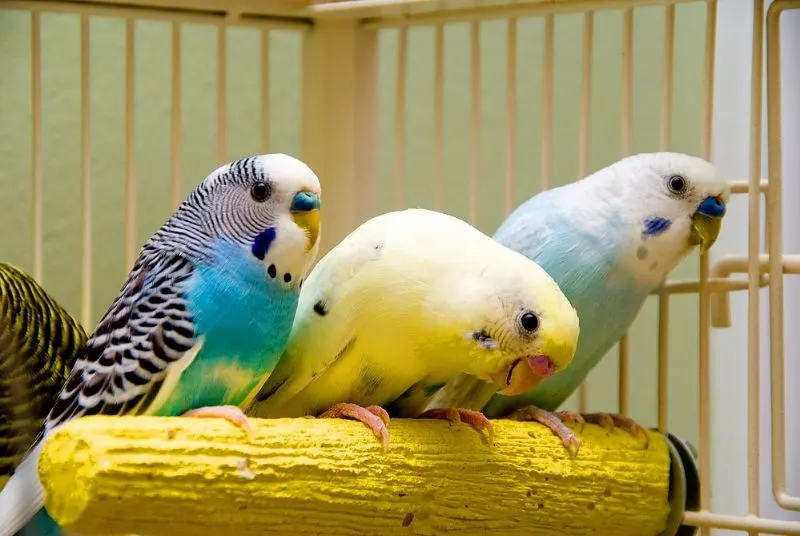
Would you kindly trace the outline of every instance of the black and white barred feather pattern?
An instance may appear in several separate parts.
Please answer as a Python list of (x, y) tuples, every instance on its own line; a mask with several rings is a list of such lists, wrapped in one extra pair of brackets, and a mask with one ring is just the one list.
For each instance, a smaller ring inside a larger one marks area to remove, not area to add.
[(75, 417), (98, 414), (144, 414), (159, 393), (170, 366), (182, 358), (196, 342), (192, 319), (183, 295), (186, 281), (192, 275), (192, 263), (181, 255), (171, 255), (158, 261), (142, 264), (133, 270), (122, 291), (87, 343), (85, 352), (76, 363), (45, 424), (47, 431)]
[(194, 263), (208, 260), (211, 237), (221, 236), (245, 244), (268, 224), (262, 215), (248, 214), (242, 209), (248, 205), (227, 206), (237, 202), (236, 195), (213, 195), (222, 187), (237, 184), (248, 184), (255, 180), (269, 181), (257, 163), (257, 156), (236, 161), (215, 171), (193, 191), (164, 225), (145, 244), (121, 291), (88, 340), (84, 354), (80, 356), (45, 423), (43, 434), (76, 417), (100, 414), (110, 415), (145, 414), (158, 395), (167, 376), (169, 367), (179, 361), (198, 341), (185, 295), (187, 280), (193, 275)]

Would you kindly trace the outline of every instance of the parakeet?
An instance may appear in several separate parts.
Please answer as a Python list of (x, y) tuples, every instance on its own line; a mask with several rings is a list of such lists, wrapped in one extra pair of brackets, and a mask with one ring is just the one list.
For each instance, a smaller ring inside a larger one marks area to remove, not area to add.
[(661, 152), (627, 157), (577, 182), (540, 193), (518, 207), (501, 225), (494, 236), (497, 241), (537, 262), (553, 277), (578, 312), (581, 325), (579, 341), (573, 362), (565, 372), (545, 380), (527, 392), (512, 396), (494, 394), (494, 386), (464, 374), (440, 390), (430, 407), (448, 407), (454, 404), (483, 411), (487, 416), (537, 420), (548, 426), (561, 437), (567, 447), (579, 448), (579, 442), (561, 420), (596, 422), (608, 427), (619, 426), (647, 439), (647, 431), (630, 419), (616, 414), (591, 414), (582, 416), (571, 412), (552, 413), (576, 390), (591, 370), (629, 328), (648, 296), (696, 245), (707, 251), (717, 238), (730, 194), (728, 183), (711, 163), (696, 157), (678, 153)]
[(452, 216), (420, 208), (380, 214), (361, 225), (322, 258), (309, 276), (301, 292), (296, 319), (285, 354), (257, 397), (253, 413), (260, 417), (293, 417), (306, 415), (350, 418), (364, 422), (387, 447), (389, 416), (431, 418), (462, 421), (491, 436), (491, 425), (481, 413), (452, 408), (420, 413), (425, 404), (446, 381), (462, 372), (490, 382), (493, 389), (508, 394), (523, 393), (543, 379), (565, 369), (573, 357), (579, 330), (578, 315), (552, 279), (537, 264), (499, 244), (469, 224)]
[(0, 263), (0, 481), (4, 482), (11, 474), (38, 433), (87, 338), (87, 334), (77, 321), (63, 308), (28, 274), (8, 263)]
[(265, 381), (285, 347), (295, 315), (301, 285), (317, 253), (319, 236), (320, 185), (317, 177), (307, 165), (287, 155), (275, 154), (244, 158), (219, 167), (200, 183), (166, 222), (144, 245), (120, 292), (91, 335), (46, 420), (42, 433), (0, 495), (0, 536), (10, 536), (42, 512), (42, 490), (36, 470), (43, 441), (54, 429), (71, 419), (93, 414), (222, 417), (249, 431), (249, 422), (240, 408), (247, 406)]

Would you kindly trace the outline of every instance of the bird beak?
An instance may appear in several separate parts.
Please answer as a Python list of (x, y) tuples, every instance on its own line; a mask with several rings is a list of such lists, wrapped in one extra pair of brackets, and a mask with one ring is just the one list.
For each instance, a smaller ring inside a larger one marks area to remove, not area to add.
[(307, 237), (308, 241), (306, 249), (307, 252), (311, 250), (317, 242), (320, 230), (320, 200), (318, 194), (308, 191), (300, 191), (294, 196), (290, 209), (293, 221), (303, 230)]
[(509, 367), (490, 375), (491, 380), (499, 388), (498, 393), (503, 395), (510, 396), (524, 393), (531, 389), (544, 379), (551, 376), (555, 371), (555, 365), (549, 357), (542, 355), (522, 357), (516, 360)]
[(714, 244), (720, 232), (721, 228), (722, 219), (726, 212), (726, 206), (723, 200), (718, 197), (707, 197), (700, 205), (698, 209), (692, 217), (692, 227), (690, 237), (690, 243), (693, 245), (700, 245), (701, 251), (705, 252)]

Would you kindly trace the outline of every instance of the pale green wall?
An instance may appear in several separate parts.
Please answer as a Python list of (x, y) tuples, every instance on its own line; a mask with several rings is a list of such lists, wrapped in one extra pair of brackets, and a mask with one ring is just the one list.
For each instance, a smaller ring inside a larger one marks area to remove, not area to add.
[[(42, 18), (44, 176), (45, 192), (44, 284), (74, 315), (79, 313), (80, 249), (80, 85), (79, 16), (46, 13)], [(120, 19), (92, 18), (91, 53), (95, 292), (92, 308), (96, 320), (119, 289), (126, 272), (123, 233), (124, 103), (124, 24)], [(30, 18), (27, 12), (0, 10), (0, 200), (0, 259), (32, 270), (31, 235)], [(136, 31), (136, 164), (139, 212), (138, 237), (142, 243), (170, 212), (170, 24), (161, 22), (140, 22)], [(183, 32), (183, 110), (182, 187), (186, 192), (215, 167), (216, 31), (210, 26), (186, 25)], [(503, 219), (503, 176), (505, 108), (505, 23), (490, 22), (482, 24), (482, 135), (479, 227), (490, 235)], [(428, 27), (410, 30), (407, 89), (408, 206), (431, 206), (433, 177), (433, 31)], [(453, 23), (446, 28), (446, 165), (444, 210), (466, 219), (470, 106), (469, 25)], [(604, 12), (596, 14), (590, 160), (591, 171), (620, 157), (621, 12)], [(517, 203), (538, 191), (543, 22), (538, 18), (520, 19), (518, 32)], [(582, 16), (568, 15), (556, 17), (554, 183), (561, 184), (577, 177)], [(699, 149), (705, 10), (703, 3), (677, 6), (673, 150), (697, 153)], [(258, 101), (259, 36), (256, 30), (230, 29), (228, 47), (229, 158), (259, 152)], [(634, 45), (634, 152), (657, 150), (664, 8), (643, 8), (636, 11)], [(678, 296), (671, 301), (671, 425), (678, 434), (697, 441), (697, 298)], [(271, 38), (272, 150), (300, 155), (300, 36), (283, 30)], [(646, 425), (656, 425), (656, 317), (654, 299), (636, 322), (631, 338), (631, 415)], [(381, 200), (384, 211), (393, 208), (394, 99), (397, 32), (389, 29), (381, 35)], [(615, 410), (617, 361), (610, 357), (591, 375), (590, 404), (594, 409)], [(679, 268), (676, 277), (695, 277), (697, 263), (694, 257)]]

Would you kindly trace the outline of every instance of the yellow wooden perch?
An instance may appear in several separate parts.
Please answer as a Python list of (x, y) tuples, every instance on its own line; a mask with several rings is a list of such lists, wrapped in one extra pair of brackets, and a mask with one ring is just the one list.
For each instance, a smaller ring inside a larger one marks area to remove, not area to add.
[(675, 533), (684, 503), (670, 509), (671, 447), (661, 434), (652, 433), (649, 450), (631, 435), (587, 424), (581, 436), (582, 446), (577, 458), (568, 454), (549, 430), (535, 423), (496, 421), (494, 444), (489, 448), (470, 427), (440, 421), (395, 419), (390, 422), (391, 444), (386, 454), (366, 427), (354, 421), (319, 419), (251, 420), (254, 432), (249, 440), (241, 430), (220, 419), (132, 417), (83, 417), (64, 426), (48, 439), (39, 466), (48, 511), (67, 531), (85, 534), (197, 535), (293, 534), (358, 535), (429, 534), (559, 536), (574, 535), (652, 536)]

